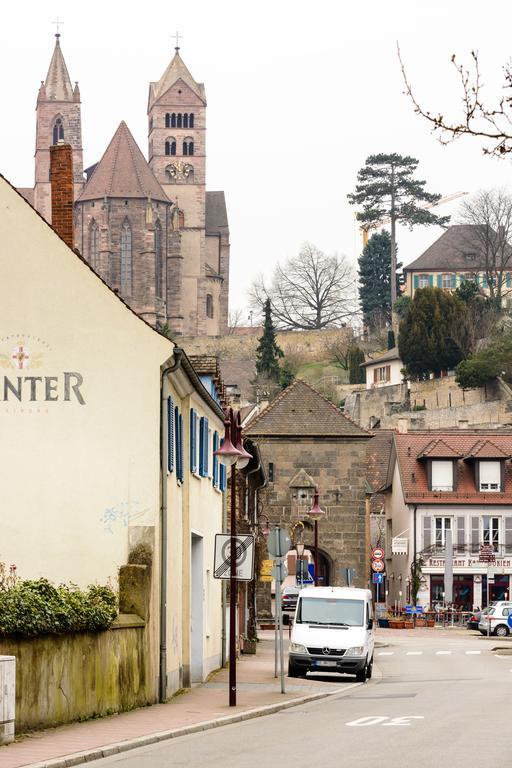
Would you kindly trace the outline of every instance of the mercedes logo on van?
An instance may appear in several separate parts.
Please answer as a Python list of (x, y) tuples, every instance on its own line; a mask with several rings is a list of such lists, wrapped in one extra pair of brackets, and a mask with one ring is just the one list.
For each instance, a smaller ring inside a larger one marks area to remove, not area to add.
[(330, 653), (330, 648), (326, 647), (325, 646), (322, 650), (322, 653), (325, 655), (329, 655)]

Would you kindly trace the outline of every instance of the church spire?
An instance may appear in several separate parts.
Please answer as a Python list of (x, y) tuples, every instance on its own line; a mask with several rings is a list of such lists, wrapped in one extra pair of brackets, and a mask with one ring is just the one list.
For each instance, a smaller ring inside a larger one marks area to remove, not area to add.
[(172, 60), (164, 72), (159, 81), (150, 83), (149, 108), (179, 80), (186, 84), (201, 100), (206, 105), (206, 98), (204, 85), (195, 81), (180, 55), (179, 38), (182, 36), (176, 33), (176, 38), (175, 53)]
[(45, 91), (46, 99), (50, 101), (73, 101), (73, 89), (64, 58), (60, 46), (60, 33), (57, 32), (55, 36), (56, 40), (55, 46), (44, 85), (45, 85)]

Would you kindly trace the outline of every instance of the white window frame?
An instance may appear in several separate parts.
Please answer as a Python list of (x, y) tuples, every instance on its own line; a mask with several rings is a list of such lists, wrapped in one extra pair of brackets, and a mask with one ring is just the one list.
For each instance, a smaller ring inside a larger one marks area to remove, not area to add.
[[(479, 491), (489, 493), (497, 493), (501, 492), (501, 465), (500, 461), (479, 461)], [(496, 477), (492, 478), (488, 476), (486, 480), (482, 480), (482, 471), (485, 467), (488, 471), (491, 466), (494, 471), (497, 467), (497, 471), (498, 479), (496, 483)]]
[[(454, 491), (454, 466), (452, 460), (432, 459), (431, 464), (431, 491), (450, 492)], [(450, 464), (451, 472), (451, 484), (435, 482), (434, 475), (434, 468), (441, 472), (441, 465), (444, 465), (444, 470), (446, 470)]]
[[(453, 274), (451, 273), (442, 273), (441, 280), (441, 286), (443, 290), (452, 290), (453, 288)], [(449, 284), (445, 284), (449, 282)]]
[(419, 274), (418, 277), (418, 288), (422, 288), (429, 287), (430, 283), (429, 282), (429, 274)]

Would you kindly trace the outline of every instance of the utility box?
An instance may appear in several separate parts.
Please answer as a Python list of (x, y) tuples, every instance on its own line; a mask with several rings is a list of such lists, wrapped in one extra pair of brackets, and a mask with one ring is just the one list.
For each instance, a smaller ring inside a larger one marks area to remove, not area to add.
[(13, 741), (15, 736), (15, 680), (16, 658), (13, 656), (6, 656), (0, 655), (0, 745), (7, 744)]

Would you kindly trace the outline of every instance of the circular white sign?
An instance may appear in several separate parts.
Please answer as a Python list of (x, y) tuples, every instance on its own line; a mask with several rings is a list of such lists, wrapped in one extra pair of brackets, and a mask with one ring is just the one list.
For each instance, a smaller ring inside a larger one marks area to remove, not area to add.
[(380, 572), (384, 571), (385, 565), (383, 561), (384, 560), (374, 560), (371, 565), (373, 571), (376, 572)]

